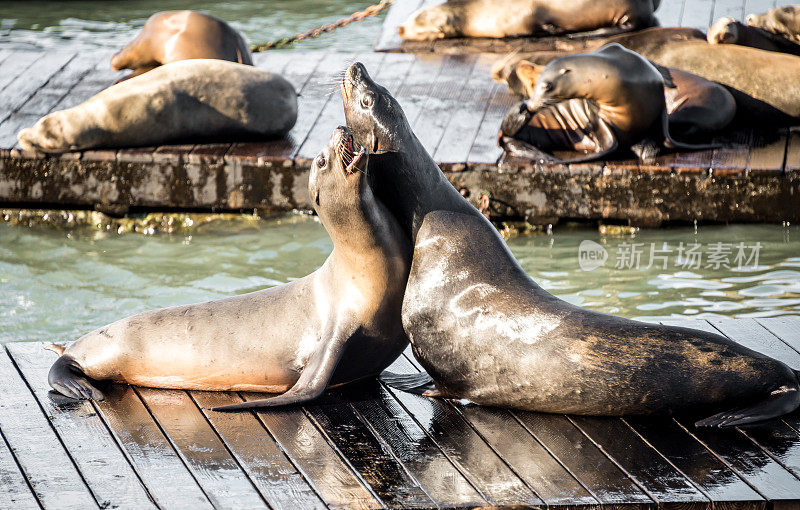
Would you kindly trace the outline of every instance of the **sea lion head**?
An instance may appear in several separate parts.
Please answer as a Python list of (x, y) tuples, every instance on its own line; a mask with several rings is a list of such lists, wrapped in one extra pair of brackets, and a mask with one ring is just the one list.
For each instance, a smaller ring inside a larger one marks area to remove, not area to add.
[(410, 134), (410, 128), (401, 107), (386, 89), (372, 80), (363, 64), (356, 62), (347, 69), (342, 78), (341, 85), (346, 121), (358, 144), (367, 148), (371, 154), (398, 152), (402, 139)]
[(800, 28), (800, 7), (794, 6), (787, 6), (773, 9), (763, 14), (749, 14), (746, 19), (748, 25), (760, 28), (774, 33), (791, 37), (796, 37)]
[(522, 60), (517, 63), (514, 73), (525, 91), (525, 95), (531, 97), (534, 93), (536, 84), (539, 77), (545, 68), (545, 66), (536, 64), (527, 60)]
[(339, 126), (334, 131), (328, 143), (312, 162), (309, 178), (309, 193), (314, 209), (326, 227), (347, 225), (355, 210), (360, 210), (366, 185), (367, 151), (363, 148), (357, 148), (352, 133), (345, 127)]
[(724, 17), (717, 20), (709, 29), (707, 36), (708, 43), (713, 44), (736, 44), (739, 38), (738, 22), (732, 18), (728, 17)]
[(442, 4), (427, 8), (423, 8), (412, 13), (406, 21), (398, 27), (398, 35), (404, 39), (418, 41), (423, 41), (440, 39), (448, 37), (454, 37), (458, 35), (456, 28), (456, 17), (452, 8), (446, 4)]

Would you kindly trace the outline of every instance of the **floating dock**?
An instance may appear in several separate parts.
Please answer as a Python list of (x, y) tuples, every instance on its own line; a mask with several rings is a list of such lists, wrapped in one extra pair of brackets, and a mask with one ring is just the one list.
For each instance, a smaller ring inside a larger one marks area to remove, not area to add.
[[(103, 402), (70, 401), (48, 391), (47, 372), (55, 357), (38, 342), (0, 345), (0, 508), (28, 509), (153, 508), (167, 509), (204, 508), (463, 508), (516, 505), (522, 508), (564, 508), (787, 509), (800, 507), (800, 413), (759, 425), (726, 430), (694, 429), (689, 419), (597, 418), (531, 413), (461, 405), (395, 391), (376, 382), (330, 392), (307, 407), (231, 414), (209, 411), (210, 407), (257, 398), (257, 394), (161, 390), (115, 385)], [(800, 317), (669, 322), (717, 332), (800, 370)], [(419, 369), (407, 351), (390, 369), (411, 373)]]

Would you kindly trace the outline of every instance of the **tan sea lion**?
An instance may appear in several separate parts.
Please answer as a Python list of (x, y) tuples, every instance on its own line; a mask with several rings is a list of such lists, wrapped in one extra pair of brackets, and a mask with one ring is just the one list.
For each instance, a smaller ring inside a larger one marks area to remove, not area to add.
[(707, 41), (711, 44), (734, 44), (756, 48), (764, 50), (800, 55), (800, 44), (790, 39), (758, 27), (745, 25), (729, 17), (719, 19), (711, 25), (707, 34)]
[(696, 423), (700, 426), (733, 426), (773, 418), (800, 407), (799, 375), (784, 363), (751, 350), (720, 335), (684, 328), (648, 324), (584, 309), (564, 301), (543, 290), (522, 269), (492, 224), (452, 186), (413, 132), (398, 102), (357, 63), (348, 69), (341, 86), (347, 123), (359, 143), (374, 149), (369, 164), (370, 183), (377, 197), (388, 206), (413, 244), (413, 263), (402, 306), (403, 325), (412, 343), (413, 353), (429, 374), (381, 376), (392, 384), (435, 382), (434, 396), (469, 399), (473, 403), (543, 412), (600, 415), (660, 414), (699, 412), (709, 417)]
[[(670, 129), (684, 137), (702, 134), (710, 134), (718, 132), (730, 124), (736, 113), (736, 103), (731, 93), (724, 87), (699, 76), (675, 69), (654, 65), (664, 77), (665, 85), (664, 90)], [(505, 78), (511, 91), (528, 98), (533, 95), (538, 77), (545, 68), (543, 64), (535, 64), (526, 60), (520, 60), (510, 69), (516, 79)], [(495, 75), (496, 80), (501, 81), (503, 77)]]
[(655, 24), (653, 14), (661, 0), (613, 0), (602, 2), (587, 0), (449, 0), (442, 4), (421, 9), (411, 14), (407, 21), (398, 27), (398, 33), (403, 39), (419, 41), (458, 37), (481, 37), (496, 38), (558, 34), (601, 30), (609, 33), (646, 27)]
[(283, 77), (254, 67), (219, 60), (199, 59), (170, 63), (104, 90), (78, 106), (52, 113), (38, 120), (33, 127), (21, 130), (17, 137), (23, 148), (55, 153), (101, 147), (113, 148), (154, 145), (188, 139), (219, 140), (240, 136), (257, 137), (281, 137), (293, 127), (297, 116), (297, 95), (292, 85)]
[(772, 9), (762, 14), (749, 14), (746, 19), (748, 25), (752, 27), (757, 27), (779, 35), (796, 43), (800, 43), (800, 6), (785, 6)]
[(373, 195), (365, 173), (368, 158), (364, 150), (356, 151), (350, 131), (338, 127), (327, 146), (314, 160), (309, 179), (309, 192), (314, 208), (333, 240), (334, 250), (318, 270), (299, 280), (256, 292), (210, 302), (153, 310), (112, 323), (82, 337), (68, 348), (52, 347), (63, 352), (49, 372), (49, 383), (56, 391), (72, 398), (104, 398), (94, 381), (107, 380), (160, 388), (286, 392), (277, 397), (238, 407), (252, 407), (291, 404), (315, 398), (327, 387), (380, 374), (408, 345), (400, 320), (400, 309), (410, 262), (410, 246), (395, 220)]
[(599, 159), (621, 148), (631, 147), (641, 157), (646, 159), (656, 154), (659, 146), (692, 150), (709, 147), (678, 142), (670, 136), (664, 89), (665, 83), (664, 77), (652, 63), (618, 44), (609, 44), (594, 52), (569, 55), (552, 60), (539, 74), (531, 98), (519, 107), (512, 108), (501, 126), (500, 143), (508, 150), (521, 156), (542, 159), (541, 151), (548, 153), (559, 150), (583, 153), (580, 157), (568, 159), (572, 162)]
[(114, 70), (133, 69), (132, 73), (121, 79), (120, 81), (134, 77), (167, 63), (190, 59), (219, 59), (249, 65), (253, 64), (250, 49), (241, 34), (224, 21), (209, 15), (189, 10), (165, 11), (154, 14), (147, 20), (140, 33), (129, 43), (111, 58), (111, 66)]

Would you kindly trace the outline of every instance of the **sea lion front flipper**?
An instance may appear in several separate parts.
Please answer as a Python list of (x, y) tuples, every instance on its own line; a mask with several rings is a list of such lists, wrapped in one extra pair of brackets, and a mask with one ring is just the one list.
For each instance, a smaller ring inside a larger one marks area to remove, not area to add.
[(783, 386), (772, 392), (767, 399), (752, 406), (732, 411), (728, 411), (719, 413), (695, 423), (695, 427), (730, 427), (763, 421), (789, 413), (800, 407), (800, 392), (797, 387)]
[(669, 124), (667, 111), (665, 107), (661, 122), (664, 140), (664, 147), (671, 149), (698, 150), (705, 150), (716, 149), (723, 146), (720, 144), (691, 144), (677, 141), (672, 138), (669, 131)]
[(298, 404), (312, 400), (320, 396), (326, 388), (344, 350), (345, 342), (341, 341), (331, 341), (328, 345), (314, 353), (295, 384), (287, 392), (274, 397), (212, 408), (211, 410), (224, 412), (258, 408), (284, 406)]
[(547, 163), (559, 163), (559, 159), (549, 154), (544, 152), (532, 145), (508, 136), (502, 136), (499, 144), (509, 155), (522, 158), (530, 159), (538, 162)]
[(48, 374), (48, 382), (55, 391), (67, 397), (79, 400), (96, 400), (100, 401), (104, 400), (104, 395), (91, 381), (72, 357), (68, 355), (62, 355), (56, 361), (51, 368)]
[(421, 395), (426, 392), (435, 388), (435, 384), (430, 375), (425, 372), (410, 374), (399, 374), (385, 371), (380, 375), (379, 380), (388, 386), (406, 392)]

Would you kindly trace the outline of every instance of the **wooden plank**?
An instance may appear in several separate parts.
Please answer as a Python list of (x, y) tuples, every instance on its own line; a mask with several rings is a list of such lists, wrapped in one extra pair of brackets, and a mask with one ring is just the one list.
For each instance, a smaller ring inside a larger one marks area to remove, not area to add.
[(11, 49), (0, 49), (0, 63), (1, 63), (9, 57), (13, 52)]
[(41, 504), (46, 508), (73, 508), (77, 509), (98, 508), (98, 504), (83, 480), (75, 465), (45, 416), (4, 348), (0, 354), (0, 378), (3, 382), (0, 386), (0, 428), (7, 443)]
[(462, 106), (457, 99), (467, 83), (476, 59), (474, 55), (455, 55), (446, 57), (442, 63), (440, 72), (424, 104), (420, 113), (410, 126), (420, 139), (424, 148), (429, 154), (433, 154), (440, 141), (449, 122), (456, 110)]
[(785, 172), (796, 172), (800, 171), (800, 132), (790, 131), (789, 138), (787, 145), (787, 149), (785, 163)]
[(402, 46), (402, 40), (398, 34), (397, 27), (408, 19), (409, 15), (419, 8), (422, 4), (422, 0), (395, 0), (384, 20), (379, 37), (374, 47), (374, 51), (396, 51)]
[(156, 508), (146, 490), (91, 402), (49, 396), (50, 388), (47, 382), (47, 375), (55, 357), (44, 351), (42, 343), (15, 342), (6, 344), (6, 348), (29, 385), (44, 412), (80, 471), (85, 481), (101, 506), (117, 508)]
[(682, 14), (684, 6), (684, 0), (665, 0), (661, 2), (659, 7), (656, 12), (657, 19), (662, 27), (678, 27), (682, 18)]
[[(301, 409), (276, 409), (254, 411), (258, 417), (281, 448), (323, 499), (332, 508), (379, 508), (383, 506), (380, 500), (367, 488), (362, 480), (353, 471), (351, 467), (328, 442), (325, 437), (309, 419)], [(242, 395), (245, 400), (262, 399), (264, 394), (246, 393)]]
[(6, 508), (38, 510), (40, 506), (17, 462), (12, 453), (8, 444), (3, 437), (2, 431), (0, 431), (0, 507)]
[(714, 175), (739, 175), (744, 174), (748, 162), (749, 150), (749, 144), (752, 138), (751, 133), (748, 129), (747, 131), (739, 131), (728, 136), (724, 147), (713, 150), (711, 161), (711, 168)]
[[(757, 319), (756, 321), (795, 350), (800, 352), (800, 317), (782, 317), (777, 317)], [(794, 365), (790, 362), (789, 365), (796, 370), (800, 370), (800, 367)]]
[[(423, 111), (422, 107), (427, 101), (433, 86), (441, 71), (444, 58), (439, 56), (417, 55), (412, 67), (406, 76), (403, 82), (393, 95), (399, 102), (410, 125), (413, 126), (417, 118)], [(424, 133), (415, 133), (420, 139), (424, 138)]]
[(137, 388), (140, 397), (212, 503), (217, 508), (265, 508), (266, 504), (250, 480), (229, 452), (198, 408), (186, 392), (177, 390), (158, 390), (150, 388)]
[(436, 148), (431, 154), (437, 162), (445, 164), (462, 164), (466, 166), (469, 153), (490, 103), (495, 88), (501, 86), (491, 80), (489, 70), (496, 56), (483, 54), (479, 57), (473, 67), (472, 72), (455, 103), (451, 105), (453, 111), (449, 122)]
[(31, 67), (9, 84), (0, 95), (0, 122), (4, 122), (9, 116), (20, 108), (27, 100), (55, 74), (69, 62), (76, 55), (73, 53), (53, 52), (46, 53), (36, 61), (36, 65)]
[[(773, 8), (776, 4), (775, 0), (745, 0), (745, 6), (744, 11), (745, 15), (753, 13), (762, 13)], [(791, 5), (794, 3), (793, 0), (783, 0), (787, 2), (787, 5)], [(740, 21), (745, 22), (745, 20), (743, 19)]]
[(668, 504), (680, 504), (682, 508), (708, 508), (711, 504), (710, 500), (704, 495), (681, 473), (666, 461), (622, 420), (615, 418), (602, 418), (577, 416), (569, 418), (579, 429), (630, 477), (661, 505)]
[(38, 52), (31, 51), (17, 50), (8, 55), (0, 64), (0, 92), (5, 92), (5, 90), (16, 78), (24, 73), (36, 63), (40, 59), (44, 56), (45, 52), (37, 51)]
[(414, 55), (402, 53), (397, 53), (393, 54), (386, 54), (380, 68), (374, 74), (371, 70), (370, 75), (374, 81), (384, 87), (394, 96), (402, 85), (410, 71), (416, 59)]
[(503, 120), (511, 107), (520, 101), (517, 97), (513, 96), (504, 85), (497, 84), (494, 88), (485, 113), (469, 153), (467, 161), (468, 166), (475, 165), (494, 165), (504, 152), (497, 144), (497, 137)]
[[(772, 420), (766, 423), (752, 425), (740, 428), (740, 432), (754, 442), (796, 477), (800, 476), (800, 435), (796, 427), (800, 427), (800, 421), (795, 415), (791, 415), (785, 420)], [(800, 499), (800, 495), (795, 495), (795, 499)]]
[(684, 6), (680, 26), (684, 27), (695, 28), (703, 31), (707, 30), (712, 21), (713, 8), (714, 0), (686, 0)]
[(392, 507), (415, 508), (424, 508), (434, 506), (434, 502), (404, 468), (403, 466), (385, 445), (375, 437), (359, 418), (352, 408), (340, 404), (322, 405), (308, 406), (307, 411), (319, 428), (336, 447), (386, 505)]
[[(336, 127), (345, 124), (343, 109), (342, 97), (337, 84), (332, 83), (328, 85), (331, 90), (327, 98), (327, 103), (323, 106), (315, 123), (303, 144), (299, 147), (295, 156), (296, 162), (301, 159), (303, 164), (309, 164), (329, 141), (332, 133)], [(380, 69), (384, 55), (377, 53), (358, 55), (359, 60), (366, 66), (368, 72), (372, 73)], [(341, 71), (346, 68), (340, 63)]]
[(286, 456), (258, 419), (251, 413), (226, 413), (210, 411), (210, 408), (243, 401), (238, 395), (226, 392), (208, 392), (192, 391), (190, 394), (234, 457), (256, 486), (272, 509), (327, 508), (323, 502), (302, 475)]
[(800, 353), (786, 344), (753, 319), (709, 319), (708, 322), (726, 336), (747, 347), (780, 360), (796, 370), (800, 370)]
[[(474, 430), (453, 407), (438, 399), (431, 399), (386, 387), (394, 397), (437, 445), (470, 481), (473, 485), (490, 504), (497, 505), (523, 504), (534, 506), (544, 504)], [(402, 355), (388, 370), (397, 373), (414, 373), (418, 370)]]
[(711, 22), (713, 22), (723, 17), (729, 17), (738, 20), (744, 21), (745, 11), (745, 0), (714, 0), (714, 4)]
[(176, 509), (187, 508), (212, 509), (212, 505), (167, 439), (132, 387), (125, 385), (115, 385), (106, 394), (106, 399), (96, 404), (106, 422), (155, 501), (161, 509), (172, 508)]
[(637, 504), (648, 507), (654, 501), (638, 487), (634, 481), (607, 457), (563, 415), (550, 415), (538, 413), (514, 411), (514, 414), (530, 433), (568, 469), (571, 474), (585, 486), (594, 497), (604, 504)]
[(752, 144), (750, 145), (747, 168), (748, 173), (755, 174), (779, 174), (783, 172), (784, 162), (789, 138), (788, 129), (782, 127), (778, 132), (777, 139), (761, 141), (763, 140), (754, 139)]
[[(370, 398), (348, 397), (353, 400), (352, 405), (359, 417), (370, 429), (376, 437), (388, 447), (392, 454), (437, 506), (446, 507), (485, 506), (487, 502), (409, 414), (382, 385), (375, 383)], [(377, 398), (373, 398), (377, 391)]]

